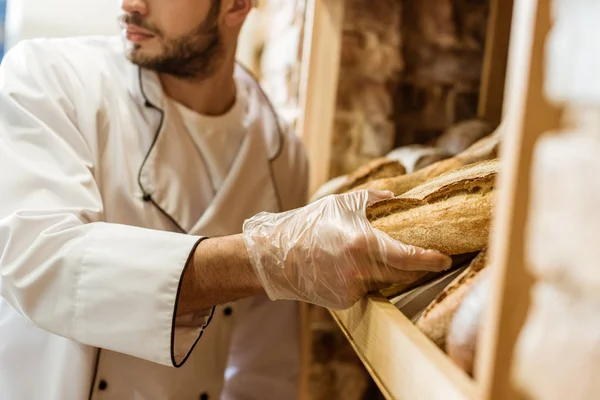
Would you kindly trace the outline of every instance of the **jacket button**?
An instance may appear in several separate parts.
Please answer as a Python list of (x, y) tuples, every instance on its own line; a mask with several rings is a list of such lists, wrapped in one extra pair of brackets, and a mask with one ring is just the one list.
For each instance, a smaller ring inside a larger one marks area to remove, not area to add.
[(231, 307), (226, 307), (223, 312), (224, 312), (225, 317), (226, 316), (231, 316), (233, 311)]
[(209, 400), (209, 397), (207, 393), (202, 393), (200, 396), (200, 400)]
[(108, 385), (106, 381), (105, 380), (101, 380), (98, 387), (100, 391), (103, 391), (107, 389)]

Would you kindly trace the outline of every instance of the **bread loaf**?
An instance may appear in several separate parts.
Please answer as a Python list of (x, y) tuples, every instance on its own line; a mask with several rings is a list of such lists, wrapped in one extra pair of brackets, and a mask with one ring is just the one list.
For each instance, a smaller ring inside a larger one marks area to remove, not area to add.
[(498, 160), (478, 163), (444, 174), (398, 197), (377, 202), (367, 207), (367, 216), (372, 226), (386, 233), (393, 238), (403, 243), (429, 249), (437, 250), (448, 255), (464, 254), (479, 251), (486, 246), (489, 234), (494, 194), (494, 184), (498, 169)]
[(477, 162), (495, 159), (499, 157), (499, 153), (502, 135), (502, 128), (498, 128), (494, 133), (478, 141), (455, 157), (458, 158), (462, 165), (466, 165)]
[(343, 175), (332, 179), (327, 182), (320, 187), (312, 196), (308, 202), (312, 203), (327, 196), (335, 194), (339, 192), (341, 188), (349, 183), (351, 179), (348, 175)]
[(384, 158), (379, 158), (368, 163), (359, 168), (348, 176), (348, 181), (338, 189), (337, 193), (344, 193), (351, 190), (357, 186), (359, 186), (371, 181), (380, 179), (393, 177), (405, 174), (406, 171), (403, 165), (397, 161)]
[(433, 164), (427, 167), (413, 173), (392, 178), (374, 180), (358, 186), (353, 189), (354, 190), (370, 189), (379, 190), (387, 190), (391, 191), (398, 196), (446, 172), (460, 168), (462, 165), (460, 161), (455, 158), (450, 158)]
[(312, 196), (310, 200), (311, 203), (329, 195), (338, 194), (347, 192), (356, 186), (373, 180), (400, 175), (405, 173), (405, 167), (398, 161), (385, 158), (380, 158), (372, 161), (359, 168), (354, 172), (348, 175), (343, 175), (332, 179), (321, 186)]
[(454, 315), (450, 324), (446, 341), (446, 350), (448, 354), (455, 362), (460, 367), (469, 374), (473, 375), (476, 357), (476, 352), (479, 332), (489, 296), (490, 276), (490, 270), (487, 269), (480, 272), (472, 281), (471, 286), (466, 293), (460, 306)]
[(468, 149), (457, 156), (437, 162), (429, 166), (410, 174), (403, 175), (392, 178), (373, 180), (364, 184), (356, 186), (353, 190), (369, 189), (384, 190), (391, 190), (397, 197), (416, 187), (436, 177), (448, 172), (456, 170), (464, 166), (474, 163), (487, 160), (492, 160), (498, 157), (498, 150), (500, 143), (500, 132), (498, 129), (495, 133), (477, 142)]
[(397, 148), (385, 156), (386, 158), (400, 162), (406, 169), (406, 173), (412, 173), (423, 168), (442, 160), (452, 157), (452, 155), (443, 149), (435, 147), (420, 145), (411, 145)]
[(472, 261), (468, 268), (451, 283), (438, 295), (422, 314), (416, 325), (424, 333), (443, 350), (446, 350), (446, 340), (453, 317), (459, 308), (466, 294), (480, 272), (485, 268), (487, 261), (486, 251), (484, 250)]
[(436, 141), (436, 146), (453, 155), (457, 155), (467, 149), (479, 140), (491, 134), (494, 130), (491, 124), (483, 120), (477, 119), (473, 119), (471, 120), (463, 121), (451, 127), (442, 134)]

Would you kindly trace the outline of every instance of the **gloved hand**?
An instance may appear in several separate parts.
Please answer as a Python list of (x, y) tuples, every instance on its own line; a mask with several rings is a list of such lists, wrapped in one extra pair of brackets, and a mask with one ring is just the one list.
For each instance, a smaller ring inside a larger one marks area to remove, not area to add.
[(262, 213), (246, 221), (243, 227), (243, 234), (250, 261), (268, 296), (273, 300), (283, 299), (304, 301), (332, 309), (347, 309), (367, 293), (397, 283), (412, 283), (428, 271), (441, 271), (451, 267), (451, 259), (443, 254), (399, 243), (382, 232), (372, 228), (366, 217), (366, 207), (371, 202), (394, 196), (391, 192), (371, 191), (357, 191), (351, 193), (327, 197), (305, 207), (280, 214)]

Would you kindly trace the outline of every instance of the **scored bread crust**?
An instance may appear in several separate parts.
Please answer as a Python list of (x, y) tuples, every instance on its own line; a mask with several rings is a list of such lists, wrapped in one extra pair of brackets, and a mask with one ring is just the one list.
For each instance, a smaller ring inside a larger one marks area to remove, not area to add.
[(500, 162), (494, 160), (472, 164), (461, 169), (444, 174), (408, 192), (401, 196), (373, 203), (367, 207), (367, 217), (374, 228), (382, 231), (402, 243), (428, 249), (436, 250), (449, 255), (465, 254), (479, 251), (487, 245), (491, 221), (494, 197), (494, 185)]
[(371, 181), (394, 177), (405, 174), (407, 169), (399, 162), (395, 160), (390, 160), (386, 158), (379, 158), (381, 159), (376, 159), (362, 166), (349, 175), (348, 183), (340, 187), (335, 194), (339, 194), (347, 192), (358, 186), (365, 184)]
[(488, 262), (487, 251), (485, 248), (459, 276), (444, 289), (428, 306), (422, 314), (416, 324), (419, 329), (443, 350), (446, 351), (446, 341), (453, 317), (462, 304), (463, 299), (479, 274), (484, 270)]
[(373, 180), (364, 184), (354, 187), (353, 190), (364, 190), (368, 189), (375, 190), (387, 190), (391, 191), (396, 195), (400, 195), (429, 180), (446, 172), (459, 168), (463, 165), (457, 158), (450, 158), (435, 163), (410, 174), (402, 175), (390, 178)]
[(492, 134), (480, 140), (463, 152), (456, 156), (435, 163), (409, 174), (401, 175), (390, 178), (382, 179), (375, 179), (360, 185), (356, 185), (352, 190), (374, 189), (375, 190), (388, 190), (399, 196), (432, 179), (445, 173), (459, 169), (470, 164), (488, 160), (492, 160), (498, 158), (498, 152), (501, 141), (501, 130), (499, 129)]

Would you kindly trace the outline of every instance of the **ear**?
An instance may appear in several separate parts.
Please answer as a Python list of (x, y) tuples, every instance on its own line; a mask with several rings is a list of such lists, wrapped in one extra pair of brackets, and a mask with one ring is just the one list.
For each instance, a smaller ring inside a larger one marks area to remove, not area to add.
[(247, 16), (252, 8), (253, 0), (231, 0), (226, 11), (225, 20), (225, 24), (230, 27), (236, 27), (241, 26), (244, 22)]

